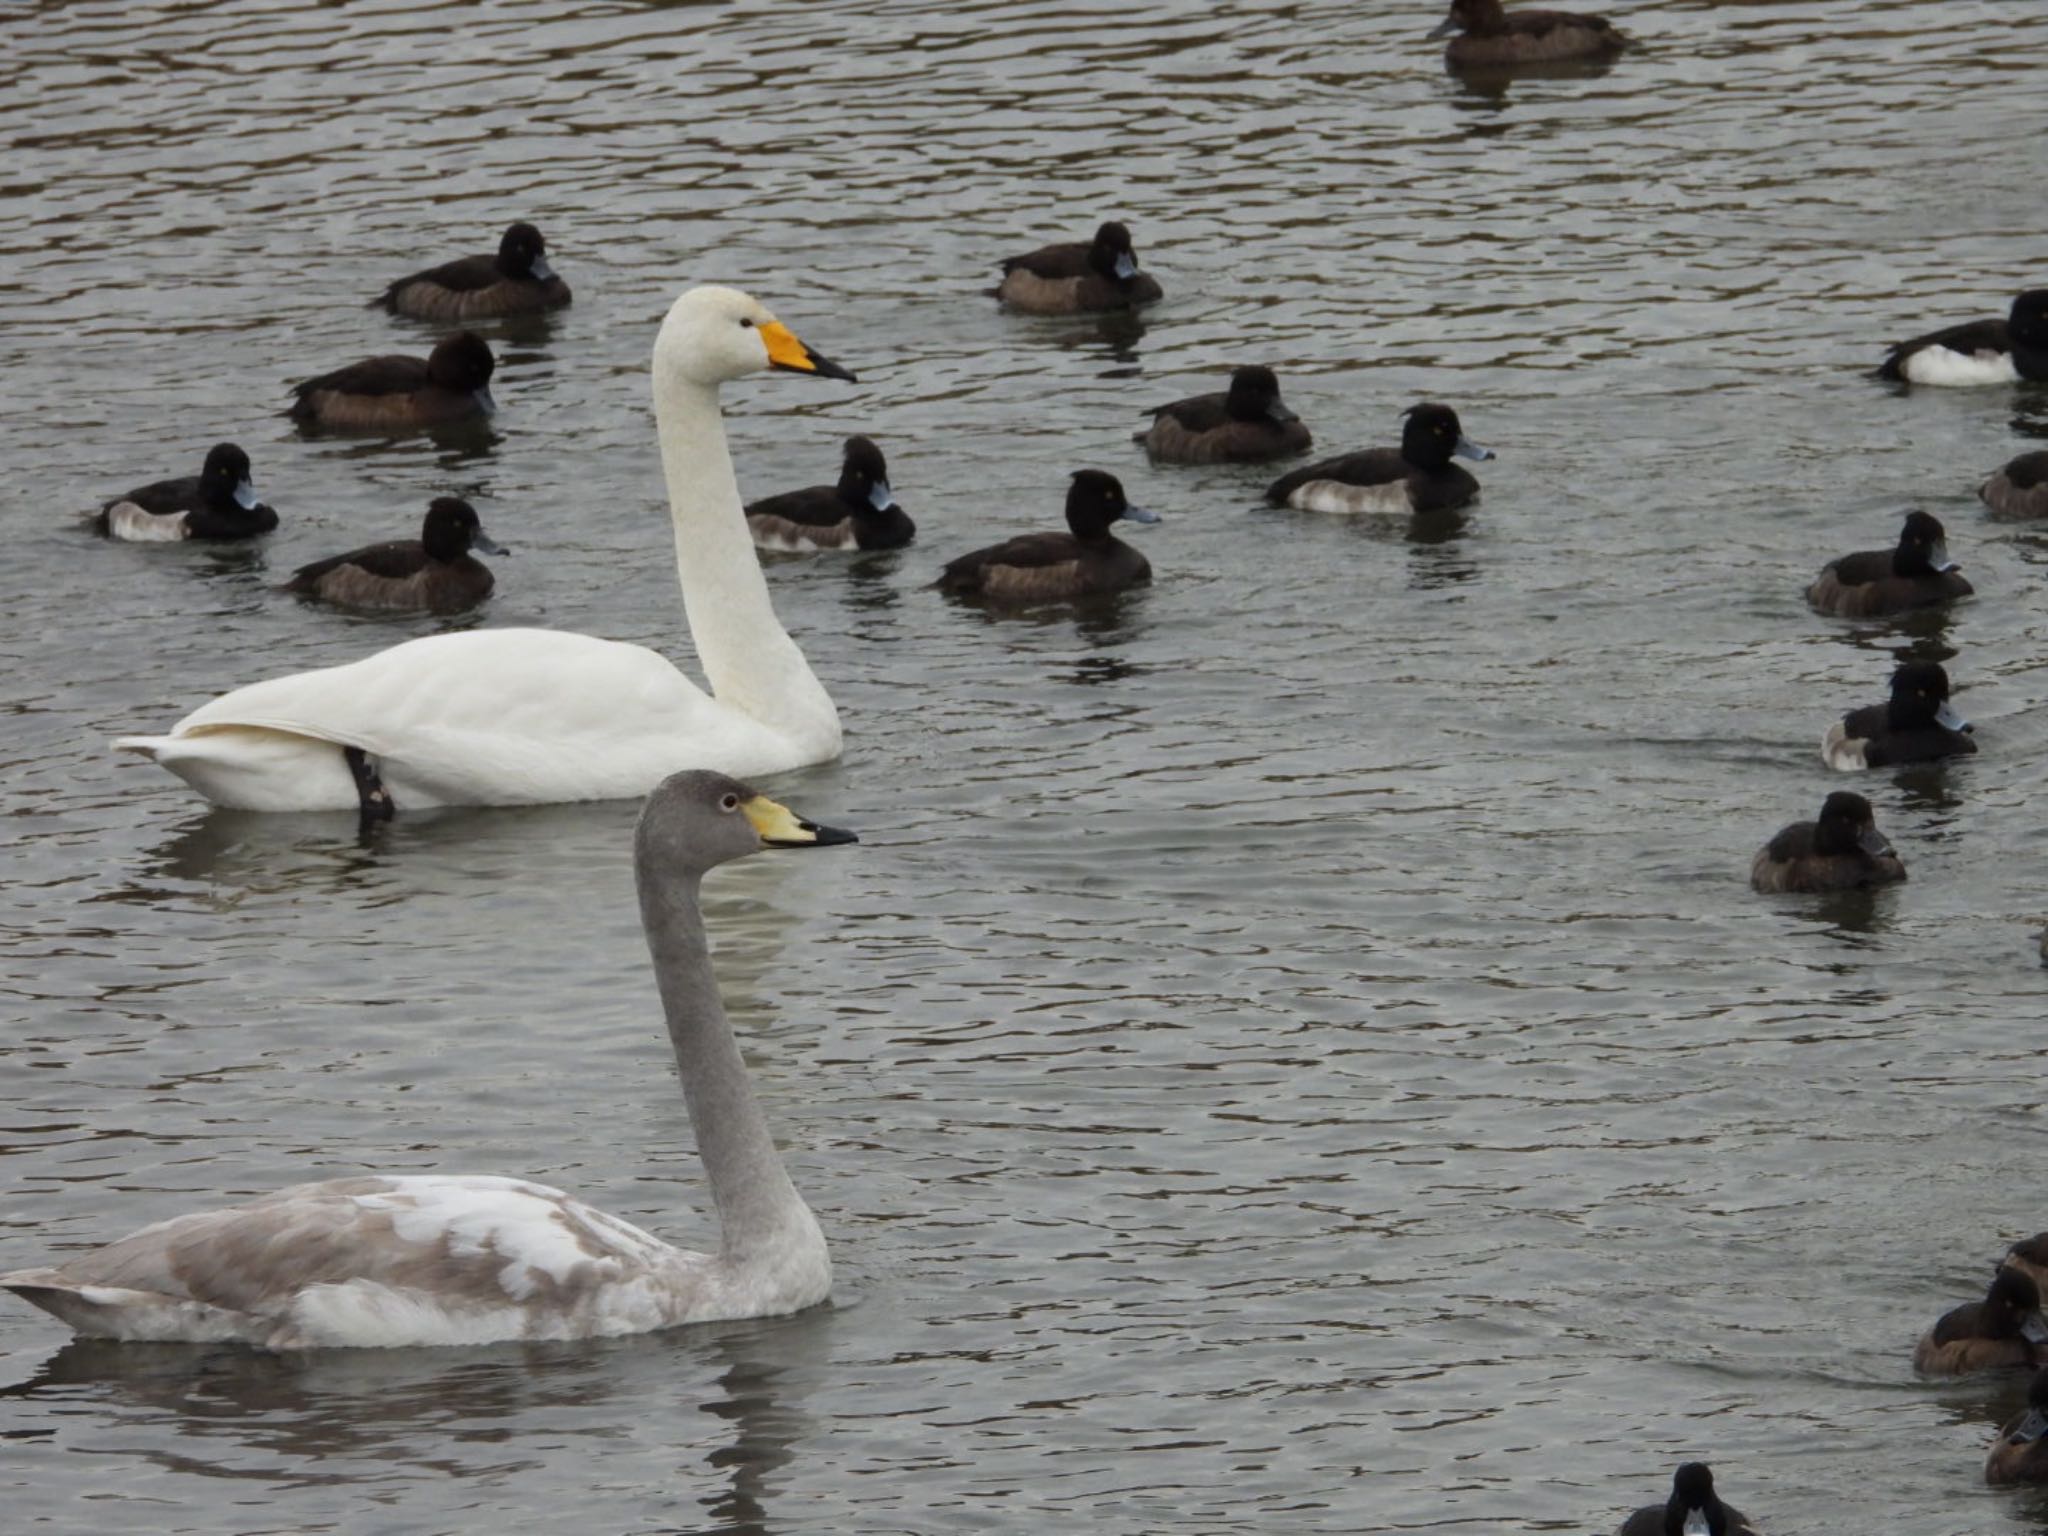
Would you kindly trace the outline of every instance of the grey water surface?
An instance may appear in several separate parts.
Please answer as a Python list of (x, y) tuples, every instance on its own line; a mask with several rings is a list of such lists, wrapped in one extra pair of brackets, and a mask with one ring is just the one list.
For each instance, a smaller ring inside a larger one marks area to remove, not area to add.
[[(229, 687), (460, 624), (552, 624), (655, 645), (689, 666), (644, 370), (658, 318), (686, 285), (741, 283), (861, 384), (766, 376), (726, 392), (736, 463), (749, 495), (832, 479), (845, 434), (877, 437), (921, 535), (900, 555), (773, 562), (774, 599), (844, 712), (845, 758), (768, 786), (808, 814), (859, 829), (860, 848), (757, 860), (716, 877), (709, 916), (735, 1020), (789, 1161), (834, 1245), (835, 1301), (805, 1316), (586, 1345), (308, 1355), (79, 1344), (25, 1305), (0, 1307), (0, 1505), (13, 1532), (1599, 1531), (1664, 1492), (1676, 1461), (1710, 1459), (1727, 1496), (1775, 1532), (2039, 1530), (2048, 1504), (1981, 1486), (1981, 1451), (2021, 1381), (1916, 1382), (1910, 1346), (1938, 1311), (1978, 1294), (2003, 1243), (2048, 1225), (2041, 1161), (2048, 529), (1990, 521), (1972, 494), (1982, 474), (2048, 434), (2048, 390), (1897, 393), (1867, 377), (1888, 339), (1986, 314), (2046, 277), (2048, 10), (2015, 0), (1647, 4), (1613, 13), (1650, 45), (1604, 73), (1470, 85), (1442, 71), (1435, 0), (1123, 4), (909, 0), (582, 5), (48, 0), (4, 7), (0, 229), (0, 666), (1, 1268), (45, 1262), (188, 1207), (359, 1170), (513, 1172), (554, 1182), (685, 1243), (709, 1223), (631, 901), (630, 803), (412, 815), (361, 843), (350, 818), (213, 813), (167, 774), (107, 750)], [(433, 336), (362, 305), (395, 276), (496, 241), (512, 217), (538, 221), (577, 303), (555, 319), (486, 330), (503, 357), (490, 426), (439, 440), (301, 440), (279, 414), (290, 380)], [(1328, 452), (1395, 441), (1404, 406), (1439, 397), (1498, 455), (1468, 518), (1430, 527), (1266, 510), (1264, 470), (1149, 468), (1128, 439), (1148, 407), (1208, 388), (1237, 362), (1268, 361)], [(1984, 750), (1952, 769), (1861, 776), (1913, 878), (1856, 899), (1758, 898), (1745, 885), (1753, 849), (1836, 787), (1816, 742), (1907, 653), (1947, 660)], [(944, 558), (1057, 520), (1067, 472), (1105, 466), (1166, 521), (1139, 534), (1158, 581), (1125, 601), (999, 618), (927, 590)], [(295, 564), (411, 528), (438, 493), (468, 494), (512, 555), (485, 612), (455, 620), (346, 618), (274, 592)], [(246, 549), (107, 545), (75, 517), (138, 482), (191, 472), (218, 438), (240, 440), (283, 527)], [(1123, 216), (1168, 299), (1137, 321), (1025, 320), (985, 297), (997, 258)], [(1934, 510), (1979, 594), (1944, 618), (1855, 625), (1813, 616), (1800, 592), (1826, 556), (1888, 544), (1909, 505)]]

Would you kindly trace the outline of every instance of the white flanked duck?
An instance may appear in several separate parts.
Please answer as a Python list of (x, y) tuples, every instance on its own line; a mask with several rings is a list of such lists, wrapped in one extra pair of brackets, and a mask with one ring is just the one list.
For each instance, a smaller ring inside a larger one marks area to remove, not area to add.
[(694, 770), (671, 777), (650, 796), (635, 831), (635, 862), (640, 908), (683, 1089), (721, 1232), (716, 1253), (685, 1251), (555, 1189), (513, 1178), (451, 1175), (353, 1177), (286, 1188), (243, 1204), (164, 1220), (59, 1266), (0, 1274), (0, 1285), (62, 1320), (83, 1336), (133, 1341), (238, 1342), (274, 1349), (451, 1345), (629, 1335), (688, 1323), (789, 1314), (826, 1298), (832, 1275), (823, 1232), (786, 1173), (721, 1003), (698, 901), (701, 879), (712, 867), (763, 849), (857, 842), (853, 834), (815, 825), (726, 776)]
[(871, 439), (858, 434), (845, 440), (841, 477), (835, 486), (815, 486), (762, 498), (746, 505), (745, 516), (756, 547), (769, 552), (874, 551), (900, 548), (914, 539), (916, 524), (895, 499), (883, 453)]
[(1327, 513), (1440, 513), (1462, 508), (1479, 494), (1479, 481), (1450, 460), (1455, 456), (1483, 462), (1495, 458), (1493, 452), (1466, 439), (1457, 412), (1446, 404), (1426, 403), (1411, 407), (1405, 414), (1401, 448), (1372, 449), (1325, 461), (1290, 472), (1267, 487), (1266, 500), (1273, 505)]
[(154, 482), (107, 502), (91, 522), (97, 532), (117, 540), (157, 542), (246, 539), (268, 533), (278, 526), (277, 512), (259, 500), (253, 488), (249, 457), (237, 444), (223, 442), (209, 450), (199, 476)]
[(685, 613), (711, 690), (707, 695), (655, 650), (580, 634), (540, 629), (495, 629), (431, 636), (389, 648), (356, 662), (251, 684), (200, 707), (163, 736), (122, 738), (115, 746), (151, 757), (217, 804), (264, 811), (356, 809), (388, 815), (388, 807), (528, 804), (641, 796), (676, 769), (699, 766), (751, 777), (829, 760), (841, 750), (841, 730), (834, 704), (775, 615), (741, 508), (719, 407), (719, 385), (770, 368), (851, 380), (848, 371), (810, 351), (757, 300), (729, 288), (699, 287), (678, 298), (661, 327), (653, 353), (653, 395), (672, 514)]

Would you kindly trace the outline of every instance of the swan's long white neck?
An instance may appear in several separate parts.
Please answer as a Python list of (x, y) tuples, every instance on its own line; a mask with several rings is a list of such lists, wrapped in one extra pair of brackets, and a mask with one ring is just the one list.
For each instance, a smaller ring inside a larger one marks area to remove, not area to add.
[(817, 1222), (793, 1186), (775, 1146), (722, 1005), (699, 908), (699, 876), (653, 876), (642, 870), (638, 878), (642, 916), (687, 1106), (721, 1225), (720, 1261), (733, 1270), (817, 1265), (829, 1271)]
[(807, 740), (826, 737), (836, 752), (840, 728), (835, 708), (797, 646), (777, 620), (745, 520), (724, 433), (716, 385), (701, 384), (656, 361), (653, 391), (663, 466), (670, 494), (679, 575), (687, 620), (713, 696), (771, 728)]

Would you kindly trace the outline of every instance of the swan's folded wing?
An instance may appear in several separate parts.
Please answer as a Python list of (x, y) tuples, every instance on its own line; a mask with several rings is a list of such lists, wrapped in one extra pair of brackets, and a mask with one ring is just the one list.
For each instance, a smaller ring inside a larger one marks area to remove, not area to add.
[[(260, 754), (251, 734), (361, 748), (374, 758), (400, 804), (511, 804), (636, 797), (689, 761), (743, 777), (764, 771), (787, 756), (787, 743), (753, 719), (710, 698), (661, 655), (645, 648), (556, 630), (503, 629), (430, 636), (343, 665), (271, 679), (229, 692), (187, 715), (167, 738), (124, 738), (115, 745), (148, 753), (182, 773), (173, 757), (222, 757), (229, 767)], [(223, 802), (265, 809), (330, 809), (353, 800), (224, 795), (206, 791)]]
[(506, 629), (431, 636), (380, 651), (357, 662), (269, 679), (230, 692), (196, 709), (177, 724), (175, 735), (191, 735), (214, 729), (255, 726), (358, 747), (377, 755), (405, 757), (409, 744), (443, 734), (561, 741), (587, 736), (613, 741), (660, 721), (670, 731), (723, 718), (717, 705), (661, 655), (642, 647), (562, 631)]
[[(643, 1231), (543, 1186), (503, 1177), (370, 1177), (291, 1187), (246, 1204), (160, 1222), (60, 1267), (17, 1276), (27, 1298), (64, 1317), (67, 1302), (92, 1320), (91, 1332), (164, 1337), (148, 1314), (202, 1308), (207, 1336), (221, 1337), (223, 1319), (239, 1319), (238, 1337), (276, 1345), (445, 1343), (631, 1331), (658, 1324), (646, 1286), (665, 1277), (685, 1257)], [(617, 1319), (592, 1313), (617, 1309)]]

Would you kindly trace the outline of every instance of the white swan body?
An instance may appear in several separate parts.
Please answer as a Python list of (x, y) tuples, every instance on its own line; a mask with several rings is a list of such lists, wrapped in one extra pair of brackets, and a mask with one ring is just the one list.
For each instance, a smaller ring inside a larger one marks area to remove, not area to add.
[(699, 1153), (720, 1218), (716, 1253), (683, 1251), (554, 1189), (512, 1177), (362, 1176), (290, 1187), (242, 1204), (161, 1221), (58, 1266), (0, 1274), (0, 1284), (88, 1337), (141, 1341), (240, 1342), (273, 1349), (443, 1345), (617, 1336), (693, 1322), (786, 1314), (826, 1299), (832, 1270), (821, 1228), (787, 1177), (721, 1005), (696, 897), (703, 871), (766, 846), (817, 846), (854, 841), (852, 835), (812, 825), (723, 775), (690, 771), (666, 781), (650, 799), (635, 835), (641, 909)]
[(827, 761), (841, 751), (840, 723), (831, 700), (774, 614), (739, 499), (719, 411), (718, 383), (772, 367), (851, 378), (844, 370), (809, 352), (756, 301), (729, 288), (697, 288), (676, 300), (653, 349), (654, 396), (686, 614), (712, 692), (707, 695), (654, 650), (567, 632), (542, 630), (476, 631), (411, 641), (347, 665), (276, 678), (230, 692), (188, 715), (166, 736), (121, 738), (115, 746), (150, 756), (217, 804), (264, 812), (358, 807), (360, 792), (340, 748), (365, 752), (397, 805), (522, 804), (641, 796), (676, 769), (698, 766), (749, 776)]
[(831, 706), (782, 730), (704, 693), (660, 654), (643, 647), (562, 631), (507, 628), (432, 636), (401, 644), (352, 663), (255, 683), (208, 703), (181, 721), (169, 737), (122, 740), (125, 750), (144, 750), (216, 804), (258, 811), (347, 810), (358, 806), (358, 790), (338, 747), (358, 746), (376, 761), (395, 804), (407, 807), (526, 804), (641, 796), (682, 762), (739, 776), (761, 775), (836, 756), (839, 728)]

